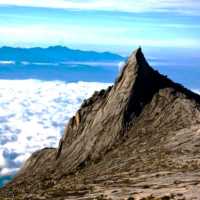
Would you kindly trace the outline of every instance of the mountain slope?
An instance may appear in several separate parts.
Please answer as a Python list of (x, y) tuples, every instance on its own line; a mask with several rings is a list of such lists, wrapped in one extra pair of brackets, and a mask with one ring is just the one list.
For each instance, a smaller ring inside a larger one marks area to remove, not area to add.
[(0, 60), (13, 61), (22, 62), (26, 61), (27, 62), (59, 62), (76, 61), (99, 62), (120, 61), (124, 60), (124, 58), (116, 54), (115, 54), (108, 52), (104, 52), (100, 53), (93, 51), (88, 51), (74, 50), (66, 47), (58, 46), (52, 46), (54, 47), (42, 48), (22, 48), (4, 47), (0, 48)]
[(28, 160), (13, 181), (5, 186), (0, 192), (3, 199), (10, 198), (14, 195), (16, 199), (125, 199), (136, 198), (141, 199), (152, 195), (156, 198), (171, 199), (178, 199), (180, 196), (187, 199), (198, 198), (199, 189), (200, 145), (200, 96), (175, 83), (152, 69), (148, 64), (139, 48), (130, 56), (121, 73), (113, 86), (96, 93), (89, 99), (84, 102), (79, 110), (67, 125), (63, 136), (57, 149), (47, 148), (34, 153)]

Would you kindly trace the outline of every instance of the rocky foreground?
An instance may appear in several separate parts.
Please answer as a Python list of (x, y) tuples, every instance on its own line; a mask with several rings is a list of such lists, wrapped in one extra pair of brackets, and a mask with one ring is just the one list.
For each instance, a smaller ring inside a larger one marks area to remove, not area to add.
[(57, 149), (47, 148), (34, 153), (24, 165), (13, 181), (0, 190), (0, 199), (54, 200), (104, 200), (132, 200), (136, 199), (141, 200), (188, 200), (200, 199), (200, 96), (175, 83), (151, 68), (146, 61), (140, 49), (137, 49), (129, 58), (115, 84), (107, 89), (96, 93), (89, 99), (84, 102), (79, 110), (67, 125), (63, 136)]

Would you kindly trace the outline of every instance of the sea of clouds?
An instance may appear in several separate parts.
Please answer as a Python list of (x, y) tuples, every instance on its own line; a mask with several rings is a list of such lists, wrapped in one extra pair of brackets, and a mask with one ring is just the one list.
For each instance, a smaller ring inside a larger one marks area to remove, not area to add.
[(59, 140), (63, 133), (64, 127), (68, 121), (75, 113), (84, 99), (90, 97), (94, 91), (109, 87), (109, 83), (84, 82), (68, 83), (57, 81), (22, 80), (0, 80), (0, 176), (12, 175), (17, 171), (28, 157), (35, 151), (47, 147), (57, 147)]
[[(106, 88), (112, 84), (108, 83), (88, 82), (69, 83), (58, 81), (23, 80), (0, 80), (0, 177), (14, 174), (22, 165), (27, 158), (34, 152), (45, 147), (57, 147), (59, 140), (63, 133), (64, 128), (70, 117), (72, 117), (78, 109), (85, 98), (89, 98), (93, 93), (95, 91)], [(192, 91), (200, 94), (200, 90), (196, 89)]]

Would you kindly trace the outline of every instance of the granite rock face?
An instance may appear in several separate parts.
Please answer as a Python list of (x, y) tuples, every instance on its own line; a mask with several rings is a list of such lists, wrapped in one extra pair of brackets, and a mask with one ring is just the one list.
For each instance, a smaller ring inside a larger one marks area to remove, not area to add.
[(148, 64), (140, 48), (130, 56), (116, 81), (114, 85), (105, 90), (97, 92), (89, 99), (85, 100), (81, 107), (71, 119), (66, 127), (57, 149), (47, 148), (34, 153), (27, 161), (14, 179), (0, 190), (0, 199), (53, 199), (57, 200), (72, 199), (138, 199), (200, 199), (200, 96), (192, 92), (155, 71)]

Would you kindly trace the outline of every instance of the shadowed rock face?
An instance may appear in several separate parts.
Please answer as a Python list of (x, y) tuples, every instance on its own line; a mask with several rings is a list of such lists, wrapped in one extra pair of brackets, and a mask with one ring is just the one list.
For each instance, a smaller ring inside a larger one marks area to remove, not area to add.
[(148, 64), (139, 47), (129, 58), (120, 75), (113, 86), (99, 92), (95, 92), (91, 98), (85, 101), (74, 117), (72, 117), (65, 129), (64, 134), (57, 149), (47, 148), (33, 154), (24, 165), (13, 181), (0, 190), (0, 199), (11, 199), (14, 195), (14, 199), (129, 199), (134, 198), (143, 199), (200, 199), (200, 129), (200, 96), (173, 82), (166, 77), (153, 70)]

